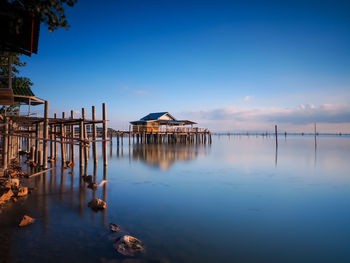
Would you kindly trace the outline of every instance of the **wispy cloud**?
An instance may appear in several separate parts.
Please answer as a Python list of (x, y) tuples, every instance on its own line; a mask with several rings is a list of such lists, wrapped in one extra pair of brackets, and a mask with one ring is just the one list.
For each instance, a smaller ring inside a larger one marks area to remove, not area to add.
[(290, 127), (300, 127), (314, 122), (330, 124), (350, 124), (350, 104), (325, 104), (317, 106), (310, 104), (306, 105), (302, 105), (292, 108), (264, 107), (260, 108), (234, 107), (226, 107), (209, 110), (204, 110), (192, 111), (182, 114), (199, 122), (218, 129), (221, 127), (232, 127), (234, 128), (253, 127), (253, 129), (263, 129), (272, 125), (271, 123), (287, 125)]
[(148, 91), (147, 90), (137, 89), (130, 88), (129, 86), (122, 86), (121, 88), (127, 92), (137, 95), (144, 95), (148, 93)]
[(243, 100), (245, 101), (249, 101), (251, 98), (251, 96), (245, 96)]

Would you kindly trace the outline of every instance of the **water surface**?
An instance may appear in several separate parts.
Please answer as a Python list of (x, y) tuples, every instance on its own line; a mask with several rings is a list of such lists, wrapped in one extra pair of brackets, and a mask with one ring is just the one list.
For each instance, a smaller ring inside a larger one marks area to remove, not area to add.
[[(95, 174), (97, 182), (107, 179), (108, 183), (93, 192), (79, 177), (79, 168), (62, 170), (58, 168), (27, 182), (37, 188), (27, 199), (12, 204), (0, 214), (0, 262), (205, 262), (350, 262), (350, 137), (318, 137), (316, 146), (313, 137), (281, 137), (276, 150), (274, 138), (250, 136), (214, 136), (212, 145), (184, 145), (180, 146), (154, 145), (134, 145), (129, 149), (127, 138), (122, 147), (117, 147), (116, 142), (108, 150), (108, 168), (104, 170), (101, 158), (95, 171), (91, 159), (89, 165), (89, 174)], [(146, 254), (133, 258), (122, 256), (113, 249), (113, 243), (117, 235), (110, 233), (107, 225), (111, 222), (120, 224), (126, 232), (142, 240), (146, 248)], [(94, 196), (107, 201), (107, 210), (97, 213), (90, 210), (86, 205)], [(24, 213), (36, 218), (35, 224), (21, 229), (16, 226)]]

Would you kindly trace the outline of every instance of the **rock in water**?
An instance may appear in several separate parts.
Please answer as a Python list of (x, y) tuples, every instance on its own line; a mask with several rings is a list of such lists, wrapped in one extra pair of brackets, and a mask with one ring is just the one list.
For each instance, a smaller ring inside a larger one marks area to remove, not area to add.
[(94, 199), (88, 203), (88, 206), (94, 210), (101, 210), (106, 208), (106, 202), (100, 199), (96, 198)]
[(26, 196), (28, 193), (28, 187), (19, 187), (18, 190), (17, 196), (19, 197), (24, 196)]
[(112, 223), (110, 223), (110, 230), (113, 232), (118, 232), (121, 228), (119, 225)]
[(24, 215), (19, 225), (21, 227), (29, 225), (35, 222), (35, 219), (28, 216), (29, 215)]
[(114, 244), (114, 248), (120, 253), (126, 256), (134, 256), (135, 254), (142, 253), (146, 250), (144, 248), (142, 245), (141, 241), (138, 239), (129, 235), (123, 235), (122, 237), (118, 238)]
[(8, 189), (8, 191), (0, 196), (0, 204), (6, 203), (5, 202), (10, 200), (10, 199), (14, 194), (11, 189)]

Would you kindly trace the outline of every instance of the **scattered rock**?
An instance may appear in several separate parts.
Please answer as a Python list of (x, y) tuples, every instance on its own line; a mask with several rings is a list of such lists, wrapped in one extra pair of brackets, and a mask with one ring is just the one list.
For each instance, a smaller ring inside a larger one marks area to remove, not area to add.
[(112, 232), (116, 232), (120, 231), (121, 228), (120, 225), (114, 224), (115, 223), (110, 223), (110, 229)]
[(94, 199), (88, 203), (88, 206), (94, 210), (101, 210), (106, 208), (106, 202), (100, 199), (96, 198)]
[(17, 196), (19, 197), (24, 196), (26, 196), (28, 193), (28, 187), (19, 187), (18, 190)]
[(88, 188), (95, 189), (97, 189), (97, 185), (98, 187), (97, 183), (89, 183)]
[(21, 184), (20, 183), (18, 178), (11, 178), (9, 181), (9, 182), (11, 185), (12, 186), (17, 187)]
[(2, 204), (10, 200), (11, 198), (14, 194), (12, 190), (10, 189), (8, 189), (7, 192), (3, 193), (0, 197), (0, 204)]
[(88, 183), (92, 183), (93, 179), (93, 176), (91, 175), (84, 175), (83, 178), (84, 181)]
[(114, 244), (114, 248), (120, 253), (126, 256), (134, 256), (135, 254), (142, 253), (146, 250), (144, 248), (142, 245), (141, 241), (138, 239), (129, 235), (123, 235), (122, 237), (118, 238)]
[(29, 215), (24, 215), (19, 225), (19, 227), (23, 227), (34, 223), (35, 221), (35, 219), (28, 216)]

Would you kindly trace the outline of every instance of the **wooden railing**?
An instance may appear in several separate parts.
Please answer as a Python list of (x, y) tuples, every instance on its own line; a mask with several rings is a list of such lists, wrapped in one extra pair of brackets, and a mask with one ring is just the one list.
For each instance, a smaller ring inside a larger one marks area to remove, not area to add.
[(194, 127), (174, 126), (158, 126), (160, 127), (141, 125), (132, 125), (131, 127), (131, 131), (135, 133), (138, 132), (143, 133), (141, 132), (154, 133), (202, 133), (209, 132), (209, 129), (205, 128)]

